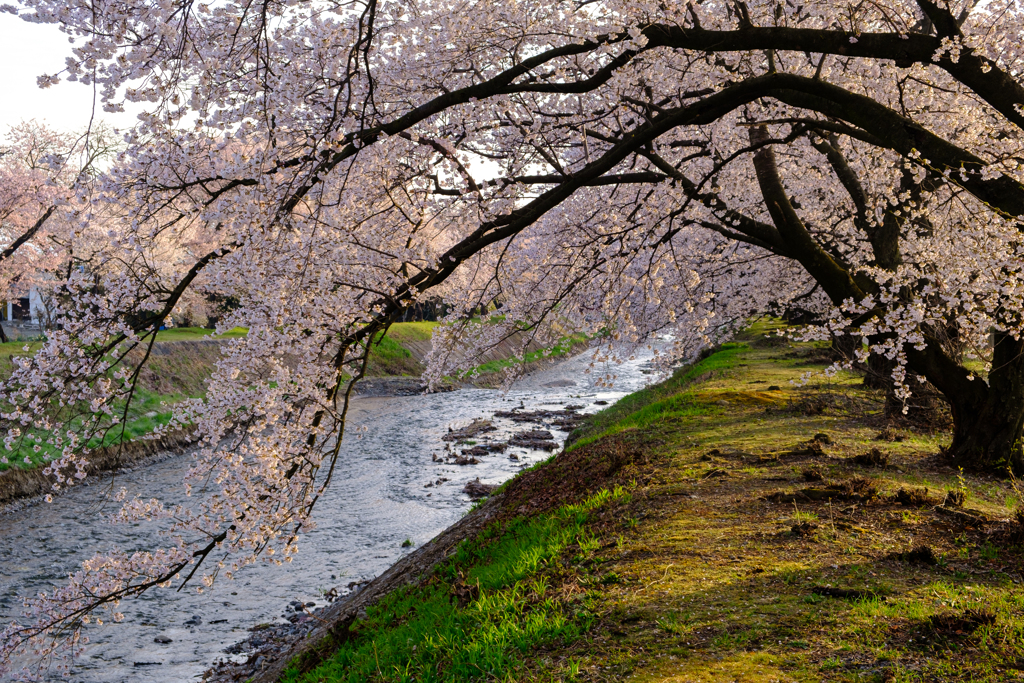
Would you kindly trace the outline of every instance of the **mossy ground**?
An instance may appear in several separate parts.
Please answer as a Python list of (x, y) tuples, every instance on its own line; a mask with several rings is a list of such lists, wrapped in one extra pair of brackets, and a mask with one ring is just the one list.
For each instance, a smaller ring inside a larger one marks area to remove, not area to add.
[[(570, 450), (503, 487), (504, 523), (471, 547), (486, 548), (521, 539), (518, 552), (542, 552), (517, 530), (600, 490), (624, 484), (627, 494), (592, 511), (564, 547), (498, 591), (521, 587), (520, 613), (561, 620), (555, 636), (489, 641), (491, 666), (473, 671), (455, 666), (466, 643), (478, 643), (489, 625), (482, 592), (459, 603), (460, 577), (487, 570), (479, 564), (450, 565), (402, 595), (410, 609), (388, 621), (362, 621), (335, 656), (285, 680), (324, 681), (486, 680), (519, 681), (888, 681), (1024, 681), (1024, 594), (1021, 549), (999, 538), (1020, 500), (1011, 482), (959, 473), (933, 457), (950, 435), (881, 424), (881, 397), (850, 374), (801, 386), (793, 381), (826, 365), (821, 347), (762, 340), (759, 330), (661, 384), (627, 398), (592, 421)], [(427, 626), (393, 635), (415, 619), (417, 594), (444, 596), (459, 625), (433, 634)], [(865, 501), (794, 494), (806, 488), (827, 486), (816, 477), (836, 483), (862, 479), (878, 493)], [(966, 491), (966, 517), (932, 509), (949, 489)], [(883, 468), (857, 466), (850, 459), (876, 448), (889, 458)], [(928, 500), (901, 504), (892, 496), (897, 490), (926, 487)], [(936, 563), (909, 562), (897, 556), (920, 546), (930, 547)], [(431, 648), (432, 673), (409, 674), (424, 647)], [(369, 665), (369, 659), (387, 645), (389, 667)], [(474, 561), (499, 563), (500, 554), (478, 555)], [(846, 599), (827, 596), (837, 588), (852, 591)]]

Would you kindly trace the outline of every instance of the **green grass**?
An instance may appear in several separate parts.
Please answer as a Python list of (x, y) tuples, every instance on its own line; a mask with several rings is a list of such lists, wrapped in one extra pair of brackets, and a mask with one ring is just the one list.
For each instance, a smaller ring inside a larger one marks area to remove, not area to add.
[[(971, 506), (998, 520), (1022, 503), (1010, 484), (936, 467), (930, 457), (949, 441), (949, 432), (909, 429), (903, 442), (879, 441), (881, 392), (866, 388), (852, 372), (797, 384), (803, 373), (821, 371), (828, 361), (818, 345), (767, 338), (779, 321), (761, 321), (734, 343), (592, 417), (571, 450), (540, 466), (526, 495), (515, 483), (503, 488), (510, 504), (565, 496), (551, 472), (578, 470), (583, 479), (624, 457), (634, 458), (620, 481), (630, 481), (631, 501), (589, 515), (582, 525), (570, 515), (534, 514), (467, 544), (433, 581), (384, 599), (329, 661), (303, 676), (293, 670), (286, 681), (480, 681), (629, 680), (634, 683), (731, 682), (987, 681), (1024, 681), (1024, 591), (1018, 583), (1021, 550), (998, 545), (998, 537), (957, 529), (929, 505), (909, 509), (884, 499), (902, 486), (928, 486), (933, 497), (963, 485)], [(796, 505), (771, 502), (771, 493), (806, 488), (802, 473), (811, 466), (833, 481), (866, 476), (884, 497), (863, 506), (811, 500)], [(971, 632), (937, 633), (931, 620), (974, 609), (991, 611), (995, 621)], [(883, 470), (857, 466), (850, 458), (876, 447), (889, 454), (891, 466)], [(934, 549), (936, 565), (905, 562), (894, 557), (922, 544)], [(797, 447), (821, 432), (830, 436), (823, 455), (800, 455)], [(451, 585), (479, 586), (480, 595), (460, 609), (454, 604)], [(849, 600), (821, 594), (819, 586), (864, 590), (867, 597)], [(825, 412), (809, 412), (807, 400), (838, 396)], [(817, 526), (813, 533), (799, 535), (790, 528), (800, 521)]]
[[(392, 324), (385, 334), (378, 333), (375, 337), (366, 371), (368, 377), (396, 376), (413, 377), (421, 375), (426, 367), (403, 345), (413, 342), (425, 342), (430, 340), (437, 322), (406, 322)], [(351, 377), (346, 373), (345, 378)]]
[(388, 330), (387, 337), (399, 343), (418, 341), (430, 341), (433, 330), (439, 323), (433, 322), (404, 322), (392, 324)]
[[(503, 527), (493, 526), (471, 542), (463, 542), (453, 559), (441, 566), (428, 583), (395, 591), (367, 610), (366, 617), (353, 626), (351, 637), (342, 643), (329, 659), (303, 675), (293, 665), (280, 680), (289, 683), (353, 683), (370, 680), (416, 683), (459, 683), (472, 680), (509, 680), (525, 669), (537, 669), (529, 654), (538, 648), (573, 641), (583, 635), (594, 621), (585, 596), (573, 607), (549, 594), (549, 573), (558, 570), (558, 561), (571, 545), (588, 546), (589, 538), (586, 527), (590, 514), (601, 506), (630, 498), (620, 487), (613, 491), (603, 490), (574, 505), (565, 505), (553, 513), (515, 519)], [(474, 596), (461, 607), (453, 596), (452, 585)]]
[(14, 342), (0, 343), (0, 376), (6, 377), (13, 372), (13, 368), (12, 357), (24, 356), (33, 354), (41, 348), (43, 343), (40, 341), (12, 341)]
[(715, 409), (702, 403), (691, 393), (684, 391), (697, 380), (728, 371), (735, 365), (737, 356), (746, 348), (745, 344), (727, 343), (714, 353), (694, 363), (678, 369), (666, 380), (624, 397), (614, 404), (590, 417), (585, 425), (570, 436), (573, 448), (585, 445), (605, 436), (634, 428), (647, 428), (655, 421), (678, 417), (691, 417), (710, 413)]
[(371, 376), (417, 376), (423, 373), (424, 367), (402, 343), (428, 341), (436, 324), (432, 322), (412, 322), (410, 323), (396, 323), (390, 326), (386, 335), (378, 334), (372, 347), (367, 372)]
[[(123, 426), (116, 425), (106, 433), (103, 439), (94, 438), (88, 443), (91, 449), (111, 446), (141, 438), (151, 433), (159, 426), (164, 426), (170, 422), (172, 415), (171, 405), (187, 397), (180, 394), (160, 394), (138, 388), (127, 418)], [(38, 438), (36, 442), (38, 450), (27, 440), (12, 451), (0, 450), (0, 456), (7, 458), (7, 463), (0, 462), (0, 472), (11, 468), (28, 469), (44, 466), (60, 453), (46, 442), (47, 433), (29, 429), (26, 433)], [(78, 419), (72, 426), (80, 422)]]
[(587, 335), (575, 334), (563, 338), (552, 347), (535, 351), (528, 352), (521, 357), (514, 357), (489, 361), (463, 373), (462, 377), (476, 376), (482, 374), (491, 374), (501, 372), (508, 368), (518, 365), (531, 363), (548, 358), (560, 358), (569, 355), (576, 346), (587, 341)]
[(182, 328), (172, 328), (157, 332), (157, 341), (167, 342), (172, 341), (196, 341), (208, 338), (215, 339), (234, 338), (246, 336), (248, 331), (244, 328), (240, 327), (236, 327), (220, 335), (215, 335), (213, 330), (209, 329), (194, 327), (186, 327)]
[[(181, 348), (170, 354), (151, 356), (141, 375), (124, 425), (114, 425), (102, 439), (95, 438), (88, 443), (90, 448), (104, 447), (134, 440), (149, 434), (157, 427), (168, 424), (172, 416), (172, 405), (186, 398), (201, 397), (205, 394), (205, 381), (212, 371), (217, 354), (216, 348)], [(0, 457), (7, 457), (7, 463), (0, 462), (0, 471), (12, 468), (31, 469), (45, 465), (57, 455), (58, 451), (46, 443), (49, 434), (28, 429), (25, 439), (12, 451), (0, 451)], [(7, 376), (11, 370), (11, 356), (33, 353), (41, 346), (41, 342), (30, 343), (28, 352), (24, 350), (25, 343), (14, 342), (0, 346), (0, 376)], [(201, 339), (210, 334), (210, 330), (184, 328), (160, 332), (159, 341), (185, 341)], [(73, 429), (82, 425), (84, 417), (80, 416), (71, 420), (69, 427)], [(237, 328), (224, 336), (240, 336), (246, 332)]]

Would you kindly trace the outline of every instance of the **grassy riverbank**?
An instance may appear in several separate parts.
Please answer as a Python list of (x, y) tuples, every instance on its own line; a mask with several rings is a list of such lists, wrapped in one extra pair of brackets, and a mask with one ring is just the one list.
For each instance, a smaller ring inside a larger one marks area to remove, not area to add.
[[(1024, 591), (1021, 582), (1024, 507), (1011, 482), (958, 473), (933, 457), (950, 436), (883, 424), (879, 416), (882, 397), (845, 373), (827, 383), (793, 384), (806, 372), (824, 369), (827, 350), (814, 345), (790, 345), (751, 334), (659, 385), (633, 395), (595, 417), (566, 452), (508, 483), (499, 497), (499, 521), (422, 581), (389, 596), (332, 641), (294, 663), (282, 680), (303, 683), (346, 681), (840, 681), (1024, 681)], [(963, 507), (939, 506), (948, 490), (966, 496)]]
[[(430, 342), (433, 329), (437, 324), (432, 322), (394, 323), (372, 350), (366, 376), (373, 377), (396, 376), (419, 377), (426, 368), (422, 361)], [(529, 350), (521, 357), (514, 356), (518, 351), (516, 344), (509, 340), (487, 355), (498, 356), (486, 361), (455, 378), (449, 378), (453, 384), (468, 380), (475, 384), (483, 386), (500, 383), (504, 371), (510, 368), (525, 365), (527, 370), (534, 364), (547, 360), (564, 358), (572, 354), (589, 340), (585, 335), (567, 335), (552, 347)]]
[[(122, 432), (120, 428), (111, 430), (101, 444), (97, 438), (91, 448), (107, 447), (141, 438), (170, 421), (174, 404), (188, 398), (198, 398), (205, 395), (207, 379), (211, 376), (219, 355), (218, 346), (207, 343), (246, 336), (246, 329), (235, 328), (221, 335), (214, 335), (211, 330), (200, 328), (174, 328), (157, 333), (157, 352), (150, 355), (142, 374)], [(429, 342), (432, 323), (400, 323), (393, 326), (389, 333), (372, 352), (371, 364), (377, 376), (406, 375), (422, 372), (422, 368), (402, 344), (412, 340)], [(0, 462), (0, 473), (11, 468), (30, 470), (45, 465), (56, 453), (43, 443), (39, 451), (26, 447), (7, 454), (8, 463)], [(9, 375), (13, 368), (13, 357), (34, 354), (42, 345), (42, 341), (0, 343), (0, 378)]]
[(371, 349), (370, 360), (367, 369), (367, 375), (373, 377), (400, 376), (417, 377), (423, 373), (425, 367), (421, 361), (422, 354), (413, 352), (424, 347), (429, 348), (432, 332), (437, 323), (431, 322), (392, 323), (384, 337), (378, 337), (376, 345)]
[[(220, 350), (212, 342), (245, 336), (246, 329), (235, 328), (221, 335), (213, 335), (211, 330), (200, 328), (174, 328), (158, 332), (156, 352), (151, 354), (142, 373), (124, 427), (111, 430), (102, 441), (94, 440), (92, 448), (107, 447), (140, 439), (170, 421), (174, 404), (188, 398), (202, 398), (206, 391), (206, 380), (212, 375)], [(367, 372), (368, 377), (418, 377), (425, 369), (422, 360), (429, 348), (434, 322), (394, 323), (372, 349)], [(0, 472), (10, 469), (32, 470), (44, 466), (57, 452), (43, 443), (38, 451), (29, 445), (6, 454), (8, 462), (0, 462)], [(13, 357), (34, 354), (42, 345), (42, 341), (0, 343), (0, 377), (7, 377), (13, 369)], [(502, 370), (523, 360), (499, 357), (476, 368), (476, 381), (482, 384), (493, 383)], [(532, 351), (526, 355), (526, 364), (569, 355), (581, 339), (569, 338), (552, 349)], [(499, 349), (496, 353), (513, 353), (511, 343), (507, 349)]]
[[(90, 445), (93, 449), (137, 440), (170, 421), (173, 404), (188, 398), (202, 397), (206, 390), (206, 381), (213, 371), (219, 352), (217, 344), (195, 343), (208, 340), (209, 331), (202, 335), (200, 330), (175, 330), (175, 334), (165, 339), (163, 331), (158, 338), (158, 346), (140, 375), (135, 394), (122, 431), (120, 427), (110, 430), (102, 442), (95, 438)], [(45, 465), (56, 453), (52, 448), (42, 443), (39, 451), (27, 446), (7, 454), (8, 463), (0, 463), (0, 472), (10, 468), (29, 470)], [(8, 376), (12, 369), (12, 356), (33, 354), (41, 344), (37, 342), (28, 345), (15, 343), (0, 345), (0, 376)], [(225, 336), (240, 336), (230, 333)]]

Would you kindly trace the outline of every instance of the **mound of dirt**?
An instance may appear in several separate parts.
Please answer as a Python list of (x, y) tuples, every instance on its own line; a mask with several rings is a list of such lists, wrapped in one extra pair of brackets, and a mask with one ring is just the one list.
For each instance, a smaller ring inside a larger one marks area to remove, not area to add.
[(903, 442), (906, 438), (906, 434), (890, 424), (880, 431), (874, 438), (876, 441), (897, 442)]
[(958, 508), (962, 508), (965, 501), (966, 496), (964, 491), (960, 489), (952, 489), (947, 491), (942, 504), (945, 507)]
[(993, 534), (993, 538), (1001, 545), (1008, 547), (1015, 547), (1024, 548), (1024, 509), (1018, 509), (1012, 518)]
[(877, 489), (868, 479), (858, 478), (836, 482), (831, 482), (822, 487), (809, 487), (792, 493), (776, 492), (768, 495), (764, 499), (778, 503), (786, 503), (833, 500), (838, 501), (851, 501), (863, 503), (873, 500), (879, 495)]
[(803, 521), (793, 525), (790, 530), (793, 535), (804, 537), (811, 536), (815, 533), (818, 528), (818, 525), (807, 521)]
[(802, 471), (801, 475), (805, 481), (809, 482), (822, 481), (824, 477), (820, 470), (814, 467), (810, 467)]
[(547, 511), (601, 489), (611, 487), (635, 465), (646, 464), (649, 450), (657, 443), (634, 432), (623, 432), (559, 454), (542, 468), (522, 474), (510, 481), (502, 495), (502, 517), (511, 517), (523, 514)]
[(924, 564), (933, 566), (938, 564), (938, 560), (932, 548), (925, 545), (921, 545), (911, 550), (900, 553), (891, 553), (888, 557), (893, 560), (910, 563)]
[(945, 613), (934, 615), (928, 619), (928, 625), (935, 633), (945, 636), (960, 636), (973, 634), (981, 626), (995, 625), (997, 618), (995, 614), (983, 609), (969, 609), (959, 613)]
[(785, 411), (798, 413), (808, 416), (831, 415), (865, 415), (874, 408), (871, 402), (864, 397), (823, 390), (807, 392), (786, 406)]
[(884, 454), (877, 448), (872, 448), (869, 453), (853, 456), (850, 460), (853, 464), (866, 467), (883, 468), (888, 465), (888, 455)]
[(828, 586), (815, 586), (811, 592), (816, 595), (844, 599), (860, 600), (876, 596), (872, 591)]
[(929, 489), (925, 488), (911, 488), (901, 487), (897, 492), (888, 497), (888, 501), (895, 504), (899, 504), (908, 507), (918, 507), (933, 506), (937, 505), (938, 501), (929, 495)]

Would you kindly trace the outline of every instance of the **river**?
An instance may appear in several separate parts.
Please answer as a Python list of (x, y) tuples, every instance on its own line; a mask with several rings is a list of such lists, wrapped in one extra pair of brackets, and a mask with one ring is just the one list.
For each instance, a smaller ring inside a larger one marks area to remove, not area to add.
[[(317, 529), (302, 537), (296, 561), (280, 566), (259, 564), (242, 570), (233, 581), (221, 581), (203, 594), (161, 588), (122, 603), (125, 622), (87, 627), (90, 641), (77, 661), (70, 680), (84, 682), (156, 682), (196, 680), (229, 646), (245, 638), (253, 625), (284, 622), (291, 601), (325, 605), (324, 592), (377, 576), (408, 551), (425, 543), (461, 517), (473, 503), (462, 488), (471, 478), (495, 485), (550, 454), (519, 448), (481, 458), (479, 465), (457, 466), (434, 462), (432, 456), (443, 452), (442, 437), (451, 429), (520, 405), (529, 410), (561, 408), (568, 404), (585, 406), (581, 412), (593, 412), (652, 381), (648, 355), (638, 353), (635, 359), (620, 365), (596, 366), (588, 375), (589, 351), (529, 375), (506, 393), (485, 389), (466, 389), (430, 395), (355, 399), (352, 414), (353, 426), (366, 428), (358, 439), (347, 437), (331, 487), (314, 512)], [(104, 498), (110, 489), (110, 474), (63, 494), (51, 504), (36, 502), (0, 515), (0, 619), (4, 624), (20, 615), (21, 597), (56, 586), (85, 559), (116, 545), (128, 550), (156, 547), (159, 541), (154, 524), (113, 525), (108, 521), (115, 505)], [(116, 475), (116, 487), (172, 504), (183, 501), (182, 477), (191, 460), (183, 453)], [(532, 427), (497, 418), (498, 437)], [(595, 380), (606, 372), (617, 375), (613, 389), (598, 386)], [(158, 637), (172, 641), (161, 645), (153, 640)], [(554, 432), (559, 441), (567, 434)]]

